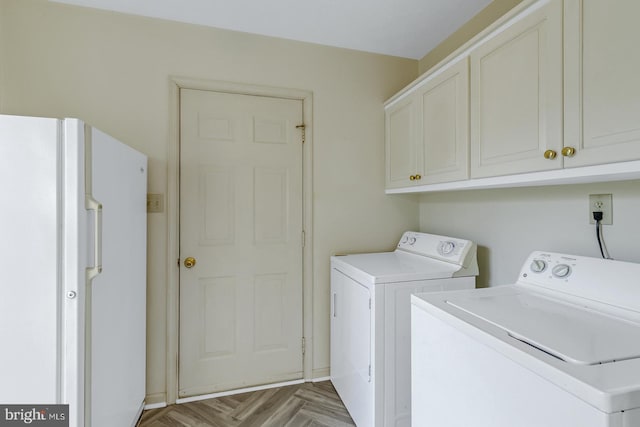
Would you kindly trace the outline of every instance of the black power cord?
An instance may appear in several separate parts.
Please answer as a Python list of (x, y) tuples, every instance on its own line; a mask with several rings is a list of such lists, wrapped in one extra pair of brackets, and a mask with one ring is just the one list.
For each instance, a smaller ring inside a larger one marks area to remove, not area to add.
[[(597, 211), (592, 212), (594, 220), (596, 224), (596, 235), (598, 243), (602, 258), (607, 259), (612, 259), (606, 250), (606, 246), (603, 241), (602, 232), (601, 222), (603, 218), (603, 212)], [(606, 251), (606, 256), (605, 254)]]

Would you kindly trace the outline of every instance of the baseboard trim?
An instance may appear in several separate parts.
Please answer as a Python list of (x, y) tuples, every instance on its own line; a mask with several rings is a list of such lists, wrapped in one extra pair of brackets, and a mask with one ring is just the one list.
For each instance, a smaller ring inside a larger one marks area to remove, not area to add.
[(144, 410), (148, 410), (155, 409), (163, 408), (167, 406), (167, 403), (165, 402), (158, 402), (160, 403), (147, 404), (144, 406)]
[(312, 373), (311, 378), (328, 378), (330, 375), (330, 369), (331, 368), (327, 367), (325, 368), (321, 368), (313, 369)]
[(313, 383), (314, 383), (326, 381), (330, 380), (330, 377), (328, 376), (325, 377), (313, 378), (309, 381)]
[(232, 390), (221, 392), (189, 397), (185, 398), (181, 398), (176, 400), (176, 404), (180, 404), (203, 400), (221, 397), (250, 392), (280, 387), (288, 386), (292, 385), (301, 384), (305, 382), (303, 379), (291, 381), (271, 384), (246, 388)]

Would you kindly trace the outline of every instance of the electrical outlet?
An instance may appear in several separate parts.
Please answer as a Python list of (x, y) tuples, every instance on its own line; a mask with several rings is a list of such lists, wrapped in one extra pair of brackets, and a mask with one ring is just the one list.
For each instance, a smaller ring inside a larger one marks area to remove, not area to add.
[(163, 194), (159, 194), (149, 193), (147, 196), (147, 213), (159, 213), (163, 212), (164, 208), (164, 198)]
[(593, 212), (603, 212), (603, 219), (601, 220), (601, 224), (606, 225), (612, 225), (612, 194), (593, 194), (589, 196), (589, 212), (588, 212), (590, 224), (595, 224), (595, 220), (593, 218)]

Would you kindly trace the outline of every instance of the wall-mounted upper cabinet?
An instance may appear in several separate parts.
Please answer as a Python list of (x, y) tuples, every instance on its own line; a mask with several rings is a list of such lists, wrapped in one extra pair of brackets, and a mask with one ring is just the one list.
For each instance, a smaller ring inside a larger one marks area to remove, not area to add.
[(543, 155), (548, 149), (558, 153), (562, 150), (562, 5), (559, 0), (540, 4), (540, 7), (480, 44), (471, 54), (471, 177), (476, 178), (562, 168), (562, 156)]
[(525, 0), (510, 12), (388, 101), (385, 105), (386, 124), (387, 192), (393, 193), (589, 182), (640, 178), (640, 55), (636, 54), (640, 28), (636, 22), (640, 12), (640, 0)]
[(603, 1), (599, 0), (565, 0), (565, 26), (564, 30), (565, 54), (565, 145), (575, 147), (576, 151), (573, 157), (565, 159), (565, 167), (580, 166), (640, 159), (640, 56), (637, 51), (640, 38), (640, 27), (637, 22), (640, 15), (640, 0)]
[(469, 105), (469, 70), (468, 61), (465, 57), (426, 81), (405, 97), (390, 103), (385, 108), (386, 134), (386, 180), (387, 188), (394, 188), (468, 179), (469, 121), (468, 117)]

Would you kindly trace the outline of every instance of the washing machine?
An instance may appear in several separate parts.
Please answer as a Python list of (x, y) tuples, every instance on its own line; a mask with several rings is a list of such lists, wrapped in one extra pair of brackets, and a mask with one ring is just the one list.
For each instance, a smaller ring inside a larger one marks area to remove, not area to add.
[(332, 256), (331, 264), (331, 380), (355, 423), (361, 427), (388, 426), (411, 426), (410, 311), (410, 297), (412, 293), (474, 288), (478, 269), (475, 244), (470, 240), (416, 232), (405, 232), (401, 238), (395, 251), (391, 252)]
[(625, 427), (640, 426), (640, 264), (547, 252), (535, 251), (525, 261), (515, 284), (453, 293), (420, 294), (412, 297), (412, 413), (414, 426), (465, 427)]

